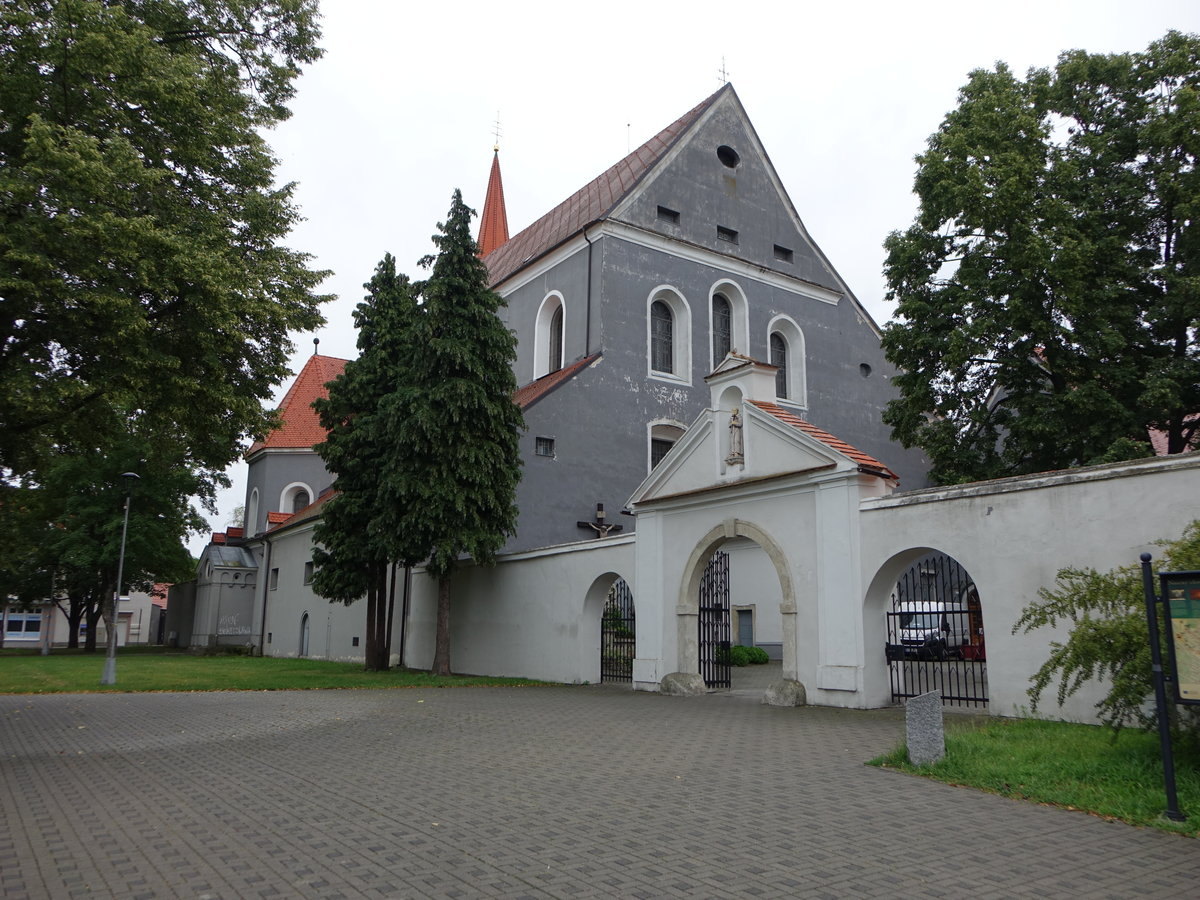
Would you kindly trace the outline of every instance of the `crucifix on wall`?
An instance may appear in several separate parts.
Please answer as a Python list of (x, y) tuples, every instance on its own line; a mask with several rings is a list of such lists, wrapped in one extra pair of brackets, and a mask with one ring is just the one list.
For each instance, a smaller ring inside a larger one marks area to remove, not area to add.
[(593, 529), (596, 537), (601, 538), (605, 537), (612, 533), (616, 533), (623, 530), (623, 526), (618, 524), (607, 522), (603, 503), (596, 503), (595, 519), (591, 522), (585, 521), (578, 521), (577, 526), (581, 528)]

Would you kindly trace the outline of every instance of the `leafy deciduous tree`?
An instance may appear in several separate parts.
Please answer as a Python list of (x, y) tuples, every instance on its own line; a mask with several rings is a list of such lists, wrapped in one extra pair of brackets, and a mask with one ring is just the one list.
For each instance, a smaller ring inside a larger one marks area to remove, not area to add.
[(918, 162), (919, 215), (908, 231), (893, 233), (886, 242), (889, 298), (898, 300), (897, 320), (885, 330), (884, 349), (901, 371), (896, 381), (902, 395), (884, 413), (896, 439), (929, 453), (936, 482), (947, 483), (1047, 470), (1148, 453), (1146, 428), (1165, 430), (1171, 452), (1183, 451), (1195, 436), (1200, 402), (1200, 355), (1195, 334), (1200, 318), (1200, 236), (1195, 225), (1200, 199), (1200, 37), (1171, 32), (1142, 53), (1109, 55), (1065, 52), (1054, 70), (1034, 69), (1021, 81), (1005, 66), (975, 71)]
[(319, 57), (316, 0), (7, 0), (0, 9), (0, 473), (35, 473), (59, 448), (76, 443), (90, 452), (121, 435), (129, 411), (142, 431), (184, 436), (191, 458), (218, 471), (237, 456), (240, 438), (269, 426), (261, 402), (287, 374), (288, 330), (308, 330), (321, 323), (315, 288), (325, 275), (308, 268), (309, 258), (280, 244), (297, 218), (290, 186), (273, 185), (275, 162), (260, 132), (285, 118), (298, 67)]

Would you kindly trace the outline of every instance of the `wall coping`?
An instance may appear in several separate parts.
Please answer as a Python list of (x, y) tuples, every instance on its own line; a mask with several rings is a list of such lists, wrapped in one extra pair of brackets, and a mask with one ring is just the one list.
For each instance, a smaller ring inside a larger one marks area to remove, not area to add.
[(1101, 481), (1140, 476), (1154, 472), (1175, 470), (1200, 469), (1200, 450), (1189, 453), (1131, 461), (1098, 465), (942, 487), (927, 488), (905, 492), (898, 492), (885, 497), (864, 498), (858, 507), (863, 512), (921, 504), (1051, 488), (1069, 484)]

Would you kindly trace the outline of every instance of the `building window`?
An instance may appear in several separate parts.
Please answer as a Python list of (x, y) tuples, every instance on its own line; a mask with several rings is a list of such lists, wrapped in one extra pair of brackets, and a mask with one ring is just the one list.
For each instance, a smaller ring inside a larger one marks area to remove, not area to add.
[(537, 314), (534, 325), (534, 380), (561, 369), (564, 361), (564, 338), (565, 306), (561, 293), (552, 290), (543, 300)]
[(771, 320), (768, 326), (769, 362), (778, 367), (776, 378), (776, 394), (779, 399), (795, 406), (803, 407), (807, 406), (805, 337), (803, 333), (793, 320), (786, 316), (780, 315)]
[(788, 353), (787, 343), (781, 334), (775, 332), (770, 335), (770, 364), (777, 367), (776, 378), (776, 397), (785, 399), (789, 397), (788, 386), (787, 357)]
[(277, 567), (270, 570), (269, 579), (269, 590), (275, 590), (278, 588), (279, 574), (279, 570)]
[(285, 487), (280, 496), (280, 503), (278, 507), (278, 511), (291, 515), (307, 507), (311, 502), (313, 495), (309, 485), (299, 482), (293, 482)]
[(739, 234), (737, 230), (732, 229), (722, 226), (717, 226), (717, 235), (718, 239), (734, 244), (739, 244)]
[(731, 350), (732, 344), (732, 310), (729, 300), (724, 294), (715, 293), (712, 300), (712, 341), (713, 367), (719, 364)]
[(674, 374), (674, 318), (671, 310), (667, 303), (661, 300), (655, 300), (651, 307), (651, 370), (668, 374)]
[(314, 564), (311, 560), (304, 564), (304, 572), (303, 583), (307, 585), (312, 583), (314, 571)]
[(303, 490), (298, 490), (295, 494), (292, 501), (292, 507), (291, 511), (293, 514), (302, 510), (308, 506), (310, 502), (308, 491)]
[(793, 263), (794, 254), (792, 250), (777, 244), (774, 244), (774, 257), (778, 260), (789, 263)]
[(555, 439), (546, 437), (535, 437), (535, 454), (538, 456), (554, 458), (555, 454)]
[(549, 371), (553, 372), (562, 369), (563, 347), (563, 309), (561, 303), (555, 310), (551, 320), (549, 332)]
[(41, 629), (41, 613), (23, 613), (9, 612), (5, 624), (5, 640), (35, 640), (40, 637)]
[(654, 470), (684, 433), (684, 429), (678, 425), (662, 422), (651, 424), (649, 431), (650, 440), (649, 451), (649, 469)]
[(259, 529), (258, 524), (259, 500), (259, 493), (258, 488), (254, 488), (251, 492), (246, 512), (245, 529), (245, 535), (251, 537), (258, 533)]
[(660, 205), (657, 208), (657, 218), (662, 221), (672, 225), (679, 225), (680, 213), (676, 211)]
[(727, 145), (719, 145), (716, 151), (717, 156), (721, 163), (725, 166), (732, 169), (737, 167), (740, 162), (740, 157), (736, 150)]

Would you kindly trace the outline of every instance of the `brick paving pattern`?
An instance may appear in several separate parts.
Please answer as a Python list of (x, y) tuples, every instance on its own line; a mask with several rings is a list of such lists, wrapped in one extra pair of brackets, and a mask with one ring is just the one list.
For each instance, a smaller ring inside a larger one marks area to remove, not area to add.
[(764, 708), (753, 688), (693, 698), (670, 698), (601, 686), (320, 692), (0, 696), (0, 896), (22, 898), (454, 898), (955, 897), (1195, 897), (1200, 895), (1200, 847), (1196, 841), (864, 767), (862, 763), (904, 737), (901, 712)]

